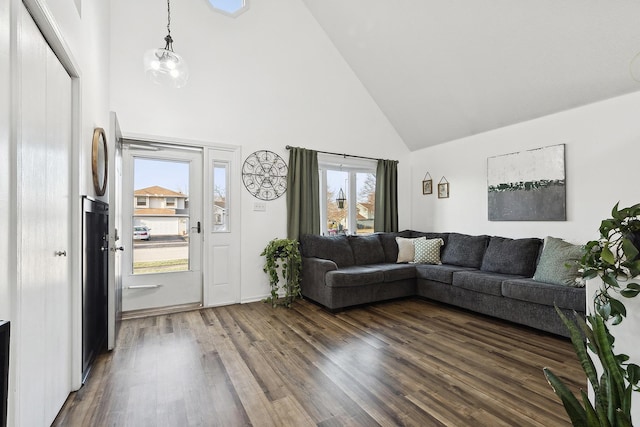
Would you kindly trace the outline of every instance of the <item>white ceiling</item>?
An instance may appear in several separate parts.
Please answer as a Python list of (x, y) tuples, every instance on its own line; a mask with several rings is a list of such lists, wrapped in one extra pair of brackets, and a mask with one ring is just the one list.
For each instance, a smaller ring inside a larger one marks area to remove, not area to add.
[(629, 62), (640, 49), (640, 0), (302, 0), (412, 151), (429, 146), (528, 120), (639, 90), (640, 84), (630, 78)]

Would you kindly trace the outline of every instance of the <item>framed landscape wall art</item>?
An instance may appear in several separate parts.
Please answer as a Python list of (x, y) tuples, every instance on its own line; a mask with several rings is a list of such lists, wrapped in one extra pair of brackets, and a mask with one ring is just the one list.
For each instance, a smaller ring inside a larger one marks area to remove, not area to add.
[(490, 221), (566, 221), (565, 153), (565, 145), (562, 144), (488, 158), (487, 170), (488, 174), (488, 216)]

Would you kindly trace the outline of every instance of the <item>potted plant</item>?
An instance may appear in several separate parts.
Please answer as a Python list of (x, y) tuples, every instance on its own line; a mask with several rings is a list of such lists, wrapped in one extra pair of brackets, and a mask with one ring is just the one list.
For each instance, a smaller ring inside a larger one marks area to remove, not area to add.
[[(608, 327), (619, 324), (627, 315), (626, 308), (620, 297), (632, 298), (640, 294), (640, 285), (631, 280), (640, 275), (640, 263), (638, 239), (640, 232), (640, 204), (619, 210), (617, 203), (612, 210), (612, 217), (601, 222), (599, 240), (587, 242), (581, 262), (583, 280), (601, 278), (601, 284), (594, 294), (591, 308), (583, 320), (577, 313), (575, 323), (568, 319), (556, 308), (563, 321), (570, 331), (572, 343), (584, 371), (593, 389), (593, 404), (585, 391), (581, 391), (581, 402), (548, 368), (544, 368), (544, 374), (555, 392), (561, 400), (574, 426), (632, 426), (631, 405), (632, 391), (639, 391), (640, 367), (630, 362), (627, 355), (614, 353), (615, 338)], [(598, 368), (593, 360), (594, 356), (598, 361)]]
[(301, 279), (302, 259), (297, 240), (285, 239), (274, 239), (270, 241), (261, 254), (266, 260), (262, 270), (268, 274), (271, 289), (270, 296), (262, 300), (265, 302), (270, 302), (273, 307), (280, 306), (290, 307), (293, 301), (301, 296), (300, 279)]

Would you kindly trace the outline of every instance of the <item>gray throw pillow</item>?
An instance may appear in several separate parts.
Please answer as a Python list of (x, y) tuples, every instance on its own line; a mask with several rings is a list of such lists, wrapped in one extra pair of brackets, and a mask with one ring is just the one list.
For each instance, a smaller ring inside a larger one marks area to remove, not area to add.
[(300, 240), (302, 256), (307, 257), (313, 257), (332, 260), (336, 263), (338, 267), (345, 267), (354, 265), (355, 261), (351, 247), (346, 236), (343, 235), (335, 236), (303, 235)]
[(542, 241), (537, 238), (512, 239), (503, 237), (493, 236), (491, 238), (482, 261), (481, 270), (506, 274), (521, 275), (527, 277), (532, 277), (536, 268), (536, 263)]
[(489, 237), (485, 235), (477, 236), (473, 236), (456, 233), (450, 233), (446, 241), (442, 251), (441, 260), (443, 264), (448, 264), (466, 267), (480, 268), (487, 245)]
[(571, 244), (560, 239), (548, 236), (545, 239), (543, 250), (537, 268), (533, 277), (534, 281), (544, 282), (559, 285), (575, 287), (584, 287), (584, 282), (580, 279), (579, 267), (578, 263), (583, 254), (584, 248), (583, 246)]
[(375, 233), (370, 235), (358, 236), (349, 236), (348, 240), (352, 250), (355, 263), (355, 265), (364, 265), (381, 263), (385, 262), (385, 256), (382, 245), (379, 238)]

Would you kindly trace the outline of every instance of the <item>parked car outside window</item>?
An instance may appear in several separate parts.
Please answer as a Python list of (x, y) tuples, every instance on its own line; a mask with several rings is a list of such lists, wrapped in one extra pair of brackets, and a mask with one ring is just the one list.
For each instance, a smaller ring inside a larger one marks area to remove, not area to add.
[(134, 234), (133, 236), (134, 240), (150, 240), (151, 235), (150, 234), (150, 230), (148, 227), (142, 226), (135, 226), (134, 229)]

